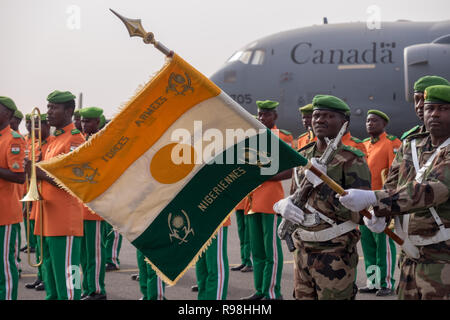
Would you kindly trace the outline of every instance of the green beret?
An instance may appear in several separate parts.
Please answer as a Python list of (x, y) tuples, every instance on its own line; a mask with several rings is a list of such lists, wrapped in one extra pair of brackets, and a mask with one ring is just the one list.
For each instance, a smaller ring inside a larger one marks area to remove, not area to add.
[(22, 112), (18, 110), (17, 109), (14, 113), (14, 117), (21, 119), (25, 118), (24, 117)]
[(80, 109), (75, 109), (77, 110), (74, 110), (73, 116), (76, 117), (81, 117), (80, 113)]
[(99, 126), (98, 126), (100, 129), (104, 127), (106, 123), (106, 119), (104, 115), (102, 114), (100, 117), (100, 119)]
[(76, 98), (71, 92), (67, 91), (63, 92), (56, 90), (48, 95), (47, 100), (48, 102), (57, 104), (61, 104), (75, 99)]
[(264, 100), (266, 101), (256, 101), (256, 104), (258, 108), (258, 110), (268, 110), (266, 111), (274, 110), (278, 107), (279, 103), (279, 102), (268, 100)]
[(103, 109), (96, 107), (86, 107), (81, 109), (80, 110), (80, 114), (82, 118), (92, 119), (99, 118), (103, 113)]
[(13, 100), (7, 97), (1, 96), (0, 97), (0, 104), (9, 109), (16, 112), (17, 108)]
[(40, 117), (41, 117), (41, 121), (47, 121), (47, 114), (41, 114)]
[(425, 104), (432, 104), (437, 103), (446, 104), (450, 104), (450, 86), (446, 85), (436, 85), (428, 87), (425, 90), (424, 96), (425, 100)]
[(437, 85), (450, 85), (450, 84), (446, 79), (439, 76), (423, 76), (416, 81), (414, 85), (414, 92), (421, 92), (423, 93), (427, 87)]
[(368, 110), (367, 115), (372, 114), (376, 115), (380, 117), (386, 121), (387, 122), (389, 122), (390, 119), (389, 118), (384, 112), (378, 110), (372, 109), (370, 110)]
[(25, 118), (27, 121), (31, 121), (31, 114), (27, 114), (26, 113)]
[(313, 110), (329, 110), (342, 113), (346, 115), (350, 115), (350, 109), (348, 105), (342, 100), (334, 96), (330, 95), (316, 95), (313, 99), (312, 103), (313, 105)]
[(299, 112), (302, 114), (312, 114), (313, 110), (313, 104), (308, 104), (304, 106), (299, 108)]

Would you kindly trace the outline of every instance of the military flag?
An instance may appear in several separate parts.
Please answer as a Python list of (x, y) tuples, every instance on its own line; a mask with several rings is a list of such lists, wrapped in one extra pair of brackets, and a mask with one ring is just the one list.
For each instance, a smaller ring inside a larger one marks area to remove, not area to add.
[(128, 103), (106, 127), (91, 138), (87, 143), (70, 153), (38, 165), (58, 182), (61, 186), (110, 223), (147, 257), (150, 264), (167, 283), (174, 284), (207, 247), (235, 205), (251, 191), (263, 182), (277, 173), (306, 163), (305, 159), (266, 128), (203, 75), (178, 56), (169, 57), (165, 66)]

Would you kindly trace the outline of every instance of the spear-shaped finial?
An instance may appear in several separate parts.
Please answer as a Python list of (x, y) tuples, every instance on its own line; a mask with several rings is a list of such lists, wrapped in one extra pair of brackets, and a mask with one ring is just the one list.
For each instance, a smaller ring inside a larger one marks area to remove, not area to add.
[(140, 19), (130, 19), (123, 16), (114, 11), (115, 10), (109, 9), (114, 14), (123, 22), (127, 29), (131, 38), (135, 36), (143, 38), (144, 43), (148, 44), (152, 44), (160, 51), (168, 57), (173, 56), (174, 52), (166, 47), (160, 42), (155, 40), (153, 32), (146, 32), (143, 27)]

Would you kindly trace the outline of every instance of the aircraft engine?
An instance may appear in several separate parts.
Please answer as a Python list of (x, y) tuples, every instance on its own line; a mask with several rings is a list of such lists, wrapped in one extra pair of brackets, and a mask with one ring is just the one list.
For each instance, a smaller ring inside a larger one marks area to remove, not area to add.
[(442, 36), (427, 44), (420, 44), (414, 45), (404, 48), (404, 62), (405, 84), (405, 96), (407, 101), (412, 102), (414, 90), (413, 91), (414, 82), (419, 78), (426, 75), (437, 75), (450, 80), (450, 34)]

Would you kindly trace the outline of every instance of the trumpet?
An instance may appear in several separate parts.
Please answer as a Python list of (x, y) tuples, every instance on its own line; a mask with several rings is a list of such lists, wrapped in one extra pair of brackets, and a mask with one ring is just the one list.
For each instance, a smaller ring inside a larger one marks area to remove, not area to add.
[(42, 146), (41, 125), (41, 114), (38, 108), (34, 108), (31, 113), (31, 175), (29, 184), (28, 182), (28, 175), (26, 179), (27, 183), (27, 194), (19, 201), (26, 202), (27, 236), (27, 249), (30, 248), (30, 203), (28, 202), (36, 202), (39, 207), (39, 211), (38, 211), (40, 223), (39, 227), (40, 229), (40, 260), (35, 265), (31, 261), (31, 254), (29, 249), (27, 251), (29, 265), (33, 267), (38, 267), (42, 265), (43, 261), (43, 207), (42, 198), (39, 191), (40, 185), (38, 187), (36, 172), (36, 136), (35, 132), (36, 128), (35, 123), (35, 119), (38, 118), (38, 128), (39, 132), (38, 137), (38, 144), (40, 151)]

